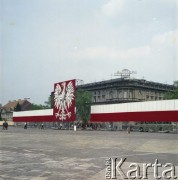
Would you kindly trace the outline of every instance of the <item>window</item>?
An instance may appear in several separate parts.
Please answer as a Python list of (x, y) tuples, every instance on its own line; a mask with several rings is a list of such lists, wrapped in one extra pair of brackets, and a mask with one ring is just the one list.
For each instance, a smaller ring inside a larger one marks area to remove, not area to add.
[(113, 99), (113, 93), (114, 92), (110, 91), (109, 96), (110, 99)]
[(118, 91), (118, 98), (122, 98), (122, 91)]
[(105, 95), (102, 95), (102, 100), (105, 101)]
[(93, 102), (96, 102), (96, 96), (93, 96)]
[(129, 96), (129, 98), (133, 98), (133, 93), (134, 92), (130, 91)]
[(128, 96), (127, 91), (125, 91), (124, 94), (124, 98), (125, 100)]

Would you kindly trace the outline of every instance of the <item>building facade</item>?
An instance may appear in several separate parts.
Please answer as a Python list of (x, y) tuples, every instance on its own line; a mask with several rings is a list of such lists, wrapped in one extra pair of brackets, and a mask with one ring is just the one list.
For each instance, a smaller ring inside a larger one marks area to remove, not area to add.
[(77, 87), (91, 92), (92, 94), (92, 103), (95, 104), (119, 103), (134, 102), (146, 101), (163, 100), (164, 98), (165, 93), (170, 92), (175, 92), (175, 86), (171, 85), (158, 83), (144, 80), (145, 79), (130, 79), (118, 78), (116, 79), (115, 79), (86, 84), (78, 86)]
[(24, 100), (19, 99), (19, 100), (10, 101), (5, 105), (2, 107), (1, 114), (2, 121), (3, 120), (8, 121), (12, 121), (13, 113), (16, 110), (17, 106), (20, 106), (20, 111), (24, 111), (31, 110), (31, 104), (28, 100), (24, 99)]

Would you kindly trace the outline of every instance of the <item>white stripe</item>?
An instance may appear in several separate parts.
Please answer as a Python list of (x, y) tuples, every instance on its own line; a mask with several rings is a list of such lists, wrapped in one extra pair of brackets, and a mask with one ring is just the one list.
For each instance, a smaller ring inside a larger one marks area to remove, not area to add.
[(140, 102), (124, 103), (120, 104), (116, 104), (98, 105), (93, 105), (91, 108), (91, 114), (100, 113), (107, 113), (124, 112), (139, 112), (156, 111), (171, 111), (175, 110), (178, 111), (178, 100), (161, 100), (159, 101), (154, 101)]
[(49, 116), (53, 115), (53, 109), (46, 109), (42, 110), (39, 110), (27, 111), (13, 112), (13, 117), (21, 117), (36, 116)]

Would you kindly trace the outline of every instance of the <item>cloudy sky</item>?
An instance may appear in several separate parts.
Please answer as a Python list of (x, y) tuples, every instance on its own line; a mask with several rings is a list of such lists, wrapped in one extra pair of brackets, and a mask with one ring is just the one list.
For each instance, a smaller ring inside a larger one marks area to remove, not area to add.
[(129, 69), (138, 73), (133, 76), (136, 78), (145, 78), (146, 80), (171, 84), (178, 79), (178, 0), (0, 0), (0, 94), (0, 103), (4, 104), (11, 100), (29, 98), (32, 103), (43, 104), (47, 99), (53, 89), (53, 83), (71, 79), (82, 79), (85, 83), (99, 81), (114, 78), (113, 74), (119, 70), (125, 69)]

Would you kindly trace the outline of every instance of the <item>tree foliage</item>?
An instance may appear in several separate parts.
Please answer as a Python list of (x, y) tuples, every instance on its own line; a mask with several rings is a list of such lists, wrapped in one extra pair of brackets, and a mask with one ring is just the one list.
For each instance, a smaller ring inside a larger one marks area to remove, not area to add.
[(178, 99), (178, 81), (175, 81), (174, 84), (175, 88), (176, 86), (175, 92), (168, 92), (166, 93), (164, 98), (167, 99)]
[(36, 110), (49, 109), (49, 107), (48, 106), (39, 104), (39, 105), (32, 103), (31, 108), (31, 110)]
[(91, 104), (92, 100), (92, 96), (90, 92), (80, 89), (79, 88), (76, 92), (76, 109), (77, 119), (82, 121), (84, 125), (84, 127), (85, 127), (87, 123), (90, 118)]
[(18, 103), (14, 109), (14, 111), (21, 111), (21, 105)]
[(34, 102), (31, 106), (31, 110), (37, 110), (48, 109), (53, 108), (54, 97), (51, 95), (47, 98), (49, 99), (43, 103), (46, 105), (39, 104), (38, 106), (38, 104), (34, 104)]
[(54, 100), (54, 95), (52, 93), (48, 98), (48, 100), (44, 102), (47, 107), (49, 108), (53, 108)]

